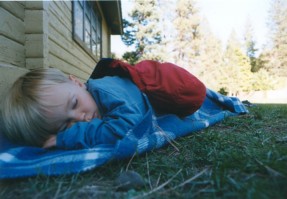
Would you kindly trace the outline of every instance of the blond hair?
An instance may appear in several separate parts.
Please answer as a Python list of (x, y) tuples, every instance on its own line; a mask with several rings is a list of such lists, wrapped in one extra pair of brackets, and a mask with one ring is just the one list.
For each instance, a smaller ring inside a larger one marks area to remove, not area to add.
[(48, 111), (47, 103), (43, 102), (45, 98), (45, 89), (55, 85), (68, 82), (69, 78), (63, 73), (56, 69), (50, 68), (48, 69), (39, 69), (33, 70), (18, 78), (11, 88), (9, 93), (4, 98), (1, 104), (1, 115), (0, 113), (1, 127), (3, 132), (7, 137), (9, 139), (14, 142), (28, 145), (39, 146), (43, 146), (44, 142), (53, 134), (57, 133), (57, 127), (52, 124), (56, 122), (47, 117), (47, 109)]

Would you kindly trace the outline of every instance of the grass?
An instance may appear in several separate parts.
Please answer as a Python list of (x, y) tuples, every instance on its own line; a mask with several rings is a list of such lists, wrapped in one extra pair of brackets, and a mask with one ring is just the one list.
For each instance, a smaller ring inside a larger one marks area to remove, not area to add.
[[(53, 177), (43, 176), (14, 180), (5, 180), (0, 182), (0, 198), (22, 198), (65, 198), (69, 199), (78, 198), (231, 198), (274, 199), (287, 198), (287, 105), (257, 105), (249, 108), (251, 114), (228, 118), (214, 126), (186, 137), (180, 138), (172, 145), (148, 153), (140, 156), (136, 156), (129, 160), (112, 162), (100, 168), (82, 174)], [(125, 192), (115, 191), (114, 181), (121, 172), (127, 170), (132, 170), (137, 172), (145, 179), (146, 186), (139, 190), (132, 189)]]

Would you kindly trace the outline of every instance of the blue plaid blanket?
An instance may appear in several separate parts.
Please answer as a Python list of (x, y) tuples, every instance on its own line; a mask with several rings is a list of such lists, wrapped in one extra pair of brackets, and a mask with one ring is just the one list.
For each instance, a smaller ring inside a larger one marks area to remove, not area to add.
[(169, 143), (173, 140), (179, 137), (184, 136), (208, 127), (222, 120), (227, 117), (248, 113), (248, 111), (238, 98), (234, 97), (227, 97), (208, 89), (205, 100), (201, 108), (193, 114), (184, 118), (179, 118), (174, 115), (166, 115), (156, 116), (152, 113), (148, 123), (139, 124), (141, 125), (152, 124), (153, 132), (147, 134), (143, 133), (139, 134), (136, 130), (127, 133), (126, 137), (119, 141), (114, 145), (99, 145), (91, 149), (69, 150), (50, 149), (50, 150), (41, 148), (15, 145), (11, 143), (0, 134), (0, 179), (34, 176), (39, 174), (48, 175), (57, 175), (78, 173), (87, 171), (103, 165), (112, 160), (132, 157), (135, 153), (140, 154), (159, 148)]

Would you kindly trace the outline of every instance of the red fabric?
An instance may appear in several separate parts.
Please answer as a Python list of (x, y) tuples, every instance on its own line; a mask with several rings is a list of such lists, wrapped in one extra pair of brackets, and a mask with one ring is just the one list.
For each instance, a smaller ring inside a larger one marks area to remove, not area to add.
[(193, 75), (184, 69), (173, 64), (169, 63), (161, 63), (154, 61), (149, 60), (140, 62), (134, 66), (132, 66), (124, 62), (117, 60), (111, 61), (110, 67), (117, 70), (121, 69), (120, 70), (124, 73), (128, 73), (132, 80), (139, 88), (142, 91), (147, 95), (151, 103), (155, 109), (165, 113), (171, 113), (176, 114), (180, 116), (184, 116), (189, 115), (193, 113), (200, 108), (205, 98), (206, 94), (206, 88), (204, 84), (198, 79)]

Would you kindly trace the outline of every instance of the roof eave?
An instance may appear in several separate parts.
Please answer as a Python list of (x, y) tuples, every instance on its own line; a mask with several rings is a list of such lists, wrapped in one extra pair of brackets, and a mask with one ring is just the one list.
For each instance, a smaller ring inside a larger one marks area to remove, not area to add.
[(122, 35), (123, 33), (123, 28), (121, 4), (121, 0), (114, 0), (112, 1), (100, 1), (100, 4), (107, 22), (109, 27), (110, 27), (111, 33), (113, 35)]

